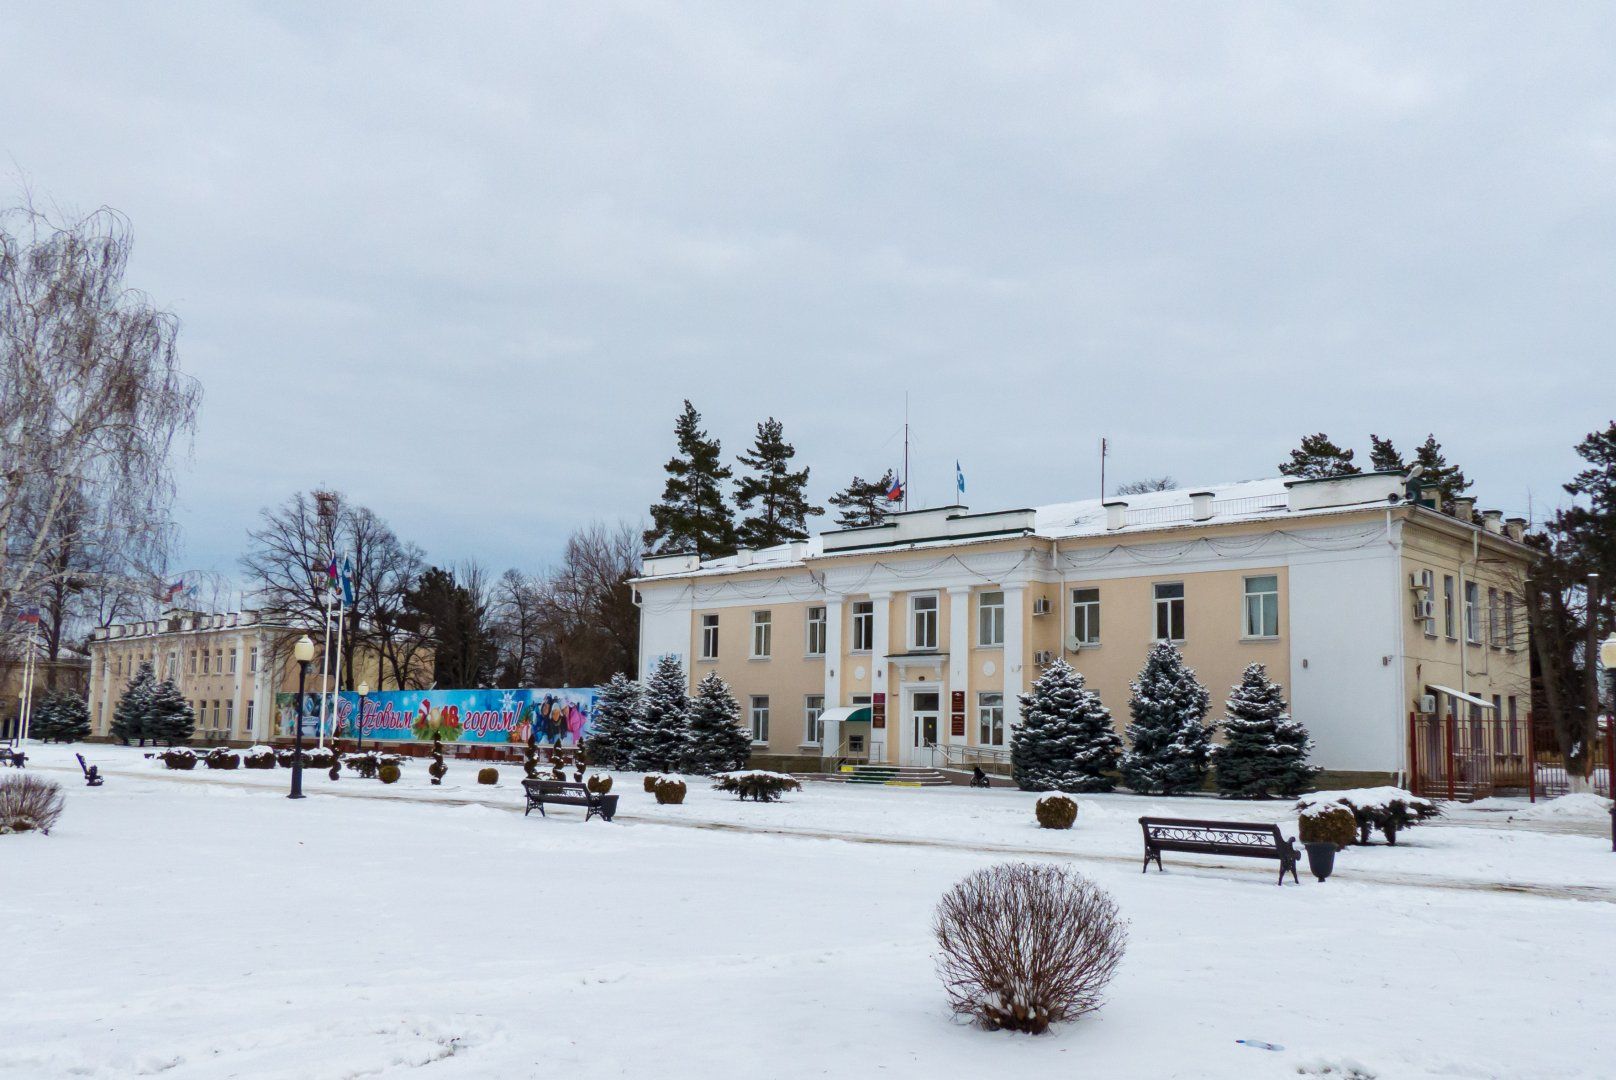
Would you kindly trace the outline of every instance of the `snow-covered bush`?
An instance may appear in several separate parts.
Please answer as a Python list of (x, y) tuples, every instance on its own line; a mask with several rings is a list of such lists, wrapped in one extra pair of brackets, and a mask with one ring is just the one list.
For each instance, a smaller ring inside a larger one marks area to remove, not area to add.
[(303, 763), (305, 768), (314, 769), (328, 769), (335, 763), (336, 757), (335, 751), (329, 747), (314, 746), (305, 748), (303, 752)]
[(741, 800), (750, 799), (760, 802), (777, 801), (786, 791), (801, 791), (800, 781), (786, 774), (761, 770), (746, 770), (715, 775), (714, 790), (737, 794)]
[(383, 784), (392, 784), (397, 782), (400, 776), (400, 768), (395, 764), (387, 764), (379, 767), (378, 773), (378, 777)]
[(641, 685), (619, 672), (609, 680), (598, 695), (588, 744), (590, 760), (602, 769), (618, 769), (630, 767), (635, 758), (633, 741), (636, 721), (643, 694)]
[(1338, 850), (1351, 845), (1357, 840), (1358, 833), (1355, 816), (1351, 810), (1341, 804), (1321, 804), (1303, 811), (1299, 817), (1299, 834), (1303, 843), (1333, 843)]
[(63, 689), (46, 692), (30, 724), (30, 732), (33, 737), (43, 741), (73, 742), (87, 739), (91, 732), (90, 714), (86, 700), (75, 691)]
[(227, 747), (219, 747), (211, 750), (205, 755), (204, 762), (207, 768), (212, 769), (234, 770), (241, 765), (241, 757), (237, 752)]
[(159, 755), (164, 764), (168, 769), (191, 770), (195, 768), (197, 757), (194, 751), (187, 747), (172, 747), (165, 750)]
[(1264, 665), (1253, 663), (1245, 669), (1240, 683), (1233, 687), (1226, 703), (1226, 716), (1222, 726), (1226, 742), (1212, 749), (1216, 787), (1222, 796), (1238, 798), (1266, 798), (1274, 794), (1293, 798), (1305, 790), (1319, 770), (1306, 762), (1313, 745), (1304, 726), (1289, 715), (1281, 686), (1269, 680)]
[(497, 785), (499, 778), (499, 773), (497, 768), (493, 767), (485, 767), (480, 769), (477, 774), (477, 782), (481, 785)]
[(1101, 1006), (1103, 991), (1114, 975), (1126, 948), (1127, 927), (1110, 895), (1078, 872), (1062, 865), (1023, 863), (999, 864), (973, 872), (945, 894), (934, 915), (933, 929), (939, 946), (938, 970), (953, 1008), (988, 1028), (1041, 1033), (1054, 1023), (1074, 1019)]
[(686, 676), (678, 657), (670, 654), (658, 660), (647, 679), (631, 733), (632, 768), (665, 771), (679, 768), (688, 750), (689, 699), (686, 694)]
[(600, 774), (592, 774), (585, 781), (587, 789), (592, 793), (603, 795), (609, 793), (613, 784), (613, 779), (610, 775)]
[(263, 770), (276, 768), (276, 754), (273, 748), (262, 744), (249, 747), (243, 754), (243, 764), (245, 768)]
[(1297, 802), (1297, 810), (1304, 813), (1316, 807), (1334, 804), (1344, 806), (1353, 813), (1359, 834), (1359, 844), (1368, 844), (1370, 831), (1379, 829), (1389, 845), (1395, 845), (1398, 831), (1441, 815), (1440, 808), (1432, 801), (1395, 787), (1382, 787), (1312, 793)]
[(650, 793), (654, 793), (658, 782), (662, 779), (662, 774), (658, 773), (651, 773), (643, 777), (643, 787), (645, 792)]
[(0, 780), (0, 834), (36, 831), (48, 834), (61, 815), (65, 802), (60, 786), (54, 781), (30, 774), (8, 776)]
[(688, 738), (682, 769), (696, 774), (737, 773), (745, 768), (751, 753), (751, 734), (741, 726), (740, 709), (727, 683), (714, 672), (709, 672), (698, 684), (696, 693), (689, 701)]
[(1124, 744), (1098, 694), (1086, 687), (1083, 676), (1062, 660), (1056, 660), (1034, 683), (1030, 691), (1019, 696), (1022, 719), (1011, 739), (1012, 778), (1023, 791), (1101, 792), (1112, 791)]
[(1035, 806), (1035, 815), (1041, 828), (1063, 830), (1071, 828), (1077, 818), (1078, 808), (1075, 801), (1063, 794), (1051, 794), (1040, 797)]
[(1167, 641), (1153, 645), (1138, 679), (1133, 683), (1129, 707), (1132, 720), (1127, 730), (1130, 746), (1119, 764), (1124, 782), (1136, 793), (1172, 795), (1201, 788), (1206, 776), (1215, 726), (1204, 722), (1210, 707), (1210, 695), (1197, 679), (1194, 671), (1185, 665), (1178, 649)]
[(678, 805), (683, 803), (687, 790), (687, 786), (684, 781), (676, 777), (668, 776), (662, 776), (658, 780), (654, 790), (656, 800), (659, 805)]

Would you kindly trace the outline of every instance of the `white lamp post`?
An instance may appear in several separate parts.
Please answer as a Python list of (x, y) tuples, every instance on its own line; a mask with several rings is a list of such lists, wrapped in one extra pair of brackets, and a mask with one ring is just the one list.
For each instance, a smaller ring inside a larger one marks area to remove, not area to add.
[(302, 711), (308, 668), (314, 656), (314, 642), (305, 634), (293, 645), (293, 657), (299, 665), (298, 693), (294, 705), (294, 750), (290, 793), (288, 797), (292, 799), (304, 798), (302, 791)]

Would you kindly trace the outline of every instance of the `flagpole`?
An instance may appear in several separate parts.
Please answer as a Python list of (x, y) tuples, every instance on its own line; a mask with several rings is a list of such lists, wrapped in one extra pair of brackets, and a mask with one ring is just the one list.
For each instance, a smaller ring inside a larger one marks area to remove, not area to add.
[[(338, 696), (341, 692), (343, 653), (343, 635), (345, 619), (345, 597), (339, 596), (337, 612), (337, 646), (335, 684), (335, 691)], [(333, 740), (335, 740), (335, 731), (339, 716), (339, 711), (334, 698), (332, 706), (331, 726)]]
[(20, 711), (18, 740), (20, 746), (28, 737), (31, 722), (36, 645), (34, 634), (31, 629), (29, 636), (28, 649), (25, 661), (23, 680), (23, 699)]
[[(326, 591), (322, 643), (321, 695), (318, 728), (319, 744), (322, 748), (326, 720), (327, 702), (330, 668), (331, 598), (329, 584)], [(300, 715), (297, 723), (301, 724)]]

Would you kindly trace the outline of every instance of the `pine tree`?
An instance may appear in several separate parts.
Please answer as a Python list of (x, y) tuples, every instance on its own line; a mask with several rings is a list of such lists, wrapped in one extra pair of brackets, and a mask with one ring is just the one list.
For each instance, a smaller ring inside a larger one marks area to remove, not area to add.
[(668, 476), (661, 501), (650, 508), (653, 524), (642, 537), (649, 550), (662, 554), (694, 550), (702, 559), (712, 559), (735, 549), (735, 531), (732, 513), (724, 497), (722, 482), (731, 477), (731, 470), (721, 462), (721, 443), (700, 429), (700, 416), (688, 399), (676, 424), (677, 453), (665, 466)]
[(743, 546), (756, 549), (770, 547), (808, 535), (807, 518), (824, 514), (823, 508), (809, 504), (805, 495), (810, 469), (791, 471), (789, 465), (795, 454), (794, 446), (784, 441), (781, 422), (771, 417), (758, 425), (755, 444), (749, 452), (738, 456), (739, 463), (753, 472), (736, 483), (736, 507), (747, 512), (757, 503), (757, 512), (742, 519), (738, 531), (738, 541)]
[(146, 739), (152, 737), (146, 730), (146, 704), (156, 680), (152, 663), (144, 660), (129, 680), (113, 712), (110, 735), (127, 745), (131, 739), (138, 740), (140, 745), (144, 747)]
[(1226, 703), (1226, 717), (1222, 726), (1226, 742), (1212, 750), (1216, 785), (1221, 795), (1238, 798), (1265, 798), (1272, 794), (1295, 795), (1305, 788), (1316, 771), (1305, 762), (1312, 745), (1303, 726), (1289, 717), (1282, 687), (1268, 679), (1264, 665), (1253, 663), (1245, 669), (1240, 683), (1233, 687)]
[(679, 659), (670, 653), (657, 661), (648, 677), (632, 731), (632, 768), (644, 771), (673, 771), (684, 759), (688, 737), (689, 700), (686, 695), (686, 677)]
[(868, 527), (880, 524), (886, 517), (892, 504), (887, 495), (895, 481), (895, 474), (889, 468), (878, 481), (869, 482), (856, 475), (848, 486), (828, 500), (831, 505), (838, 508), (836, 523), (840, 528), (855, 528)]
[(1610, 590), (1616, 582), (1616, 421), (1603, 430), (1590, 433), (1575, 448), (1588, 467), (1581, 470), (1564, 486), (1567, 493), (1581, 501), (1559, 514), (1556, 526), (1567, 534), (1588, 570), (1601, 574), (1602, 590)]
[(683, 770), (702, 775), (744, 769), (751, 753), (750, 733), (741, 727), (740, 708), (729, 687), (715, 672), (710, 672), (700, 680), (689, 706), (689, 738)]
[(1413, 464), (1421, 466), (1423, 470), (1417, 480), (1419, 487), (1434, 486), (1440, 490), (1440, 509), (1445, 513), (1452, 513), (1454, 509), (1454, 498), (1465, 493), (1472, 485), (1459, 467), (1448, 464), (1442, 452), (1441, 446), (1431, 434), (1417, 450)]
[(1375, 472), (1406, 472), (1407, 466), (1391, 440), (1372, 433), (1370, 437), (1371, 443), (1371, 467)]
[(1291, 452), (1289, 461), (1280, 465), (1278, 470), (1285, 475), (1305, 479), (1313, 479), (1356, 474), (1362, 471), (1353, 462), (1354, 454), (1353, 450), (1340, 448), (1325, 433), (1317, 433), (1303, 437), (1299, 447)]
[(164, 679), (154, 683), (145, 700), (144, 732), (146, 736), (170, 746), (189, 742), (195, 731), (195, 716), (191, 706), (172, 679)]
[(1070, 793), (1111, 791), (1124, 744), (1098, 694), (1086, 687), (1083, 676), (1058, 658), (1034, 683), (1029, 692), (1019, 695), (1021, 721), (1012, 738), (1011, 751), (1013, 777), (1020, 788), (1030, 791), (1057, 790)]
[(1126, 731), (1131, 745), (1121, 760), (1121, 771), (1125, 784), (1136, 793), (1170, 795), (1200, 788), (1206, 776), (1214, 726), (1205, 724), (1211, 697), (1196, 678), (1194, 671), (1186, 666), (1178, 649), (1169, 642), (1159, 642), (1152, 647), (1137, 681), (1133, 683), (1129, 707), (1132, 721)]
[(47, 692), (30, 725), (31, 735), (43, 741), (75, 742), (85, 740), (90, 734), (90, 716), (86, 700), (73, 691), (64, 689)]
[(618, 672), (602, 688), (596, 702), (595, 713), (588, 741), (590, 761), (601, 769), (628, 769), (634, 757), (633, 746), (634, 731), (643, 691), (641, 685)]

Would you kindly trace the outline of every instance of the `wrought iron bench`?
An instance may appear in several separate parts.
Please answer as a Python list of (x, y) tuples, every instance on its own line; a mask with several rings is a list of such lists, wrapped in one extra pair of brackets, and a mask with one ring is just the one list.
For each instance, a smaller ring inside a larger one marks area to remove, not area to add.
[(0, 747), (0, 764), (8, 765), (15, 768), (24, 768), (28, 756), (20, 749), (14, 750), (8, 747)]
[(1299, 855), (1294, 839), (1283, 839), (1278, 824), (1259, 824), (1187, 819), (1140, 817), (1144, 840), (1144, 862), (1141, 872), (1146, 872), (1153, 858), (1160, 872), (1162, 851), (1277, 859), (1280, 863), (1278, 884), (1282, 885), (1287, 871), (1299, 883), (1296, 872)]
[(99, 773), (98, 767), (87, 764), (82, 754), (75, 754), (88, 786), (101, 786), (105, 780)]
[(614, 818), (618, 800), (617, 795), (592, 792), (582, 783), (541, 779), (526, 779), (522, 781), (526, 799), (525, 817), (535, 808), (539, 808), (542, 816), (546, 816), (544, 808), (546, 804), (580, 806), (586, 807), (586, 822), (592, 817), (598, 815), (609, 822)]

